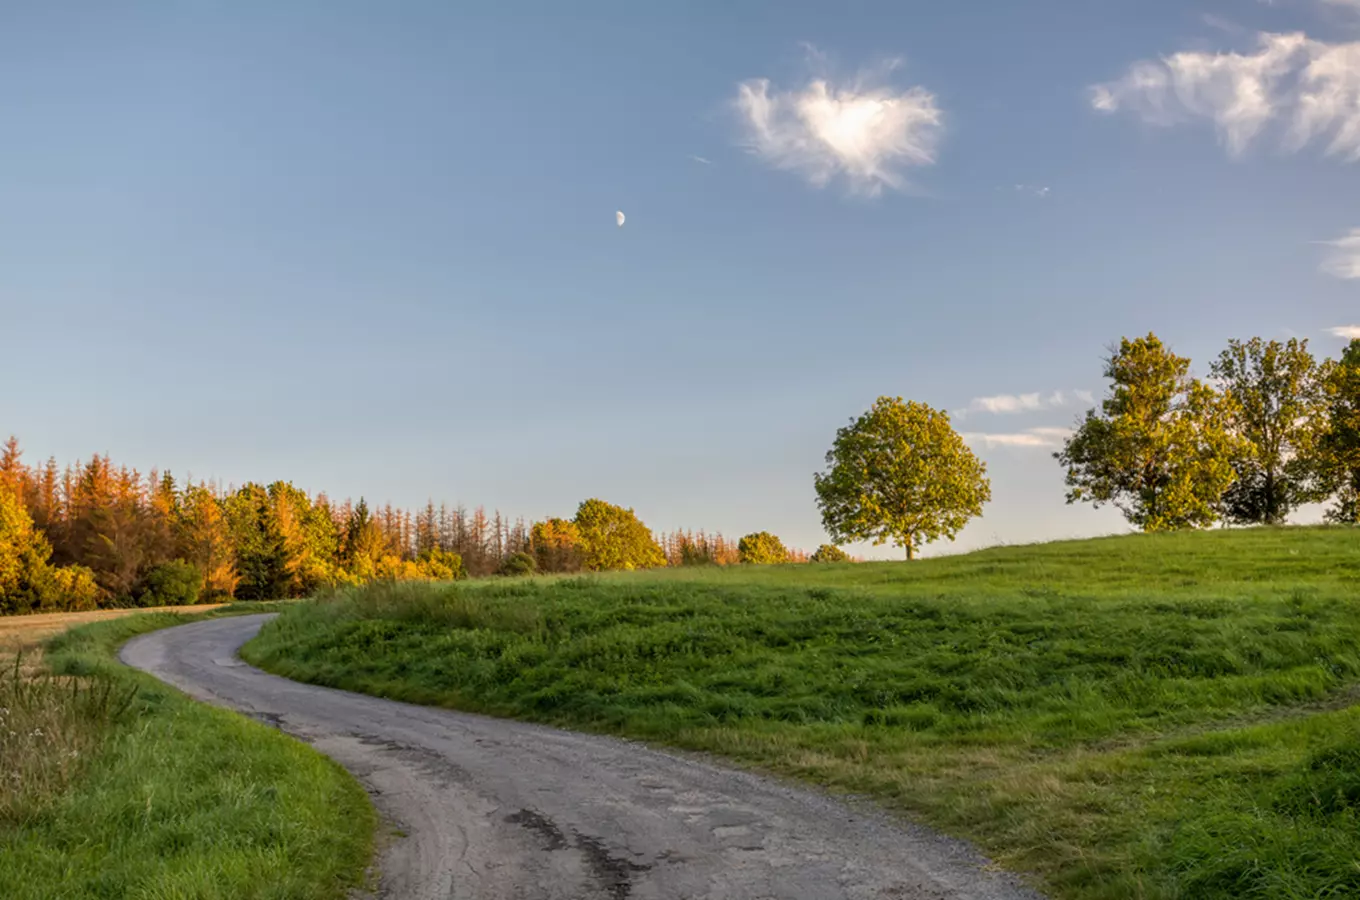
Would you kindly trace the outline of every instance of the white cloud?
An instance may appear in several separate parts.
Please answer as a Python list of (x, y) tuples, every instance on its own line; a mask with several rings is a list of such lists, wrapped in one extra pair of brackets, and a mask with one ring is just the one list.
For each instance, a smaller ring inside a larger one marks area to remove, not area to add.
[(1207, 119), (1213, 122), (1230, 156), (1240, 155), (1270, 125), (1279, 123), (1282, 147), (1294, 153), (1315, 142), (1325, 143), (1325, 153), (1353, 161), (1360, 160), (1360, 42), (1326, 43), (1300, 33), (1260, 33), (1254, 53), (1179, 52), (1155, 61), (1146, 60), (1135, 63), (1122, 78), (1090, 88), (1091, 107), (1108, 114), (1125, 108), (1153, 124), (1170, 125), (1187, 120)]
[(1090, 391), (1075, 391), (1067, 392), (1057, 390), (1046, 394), (1039, 392), (1020, 394), (1005, 394), (973, 398), (965, 409), (954, 411), (954, 417), (962, 419), (973, 413), (1004, 414), (1013, 414), (1065, 407), (1077, 402), (1088, 403), (1094, 402)]
[(689, 155), (689, 159), (698, 163), (705, 165), (712, 165), (711, 160), (697, 155)]
[(1051, 448), (1061, 446), (1064, 440), (1072, 434), (1071, 429), (1054, 427), (1034, 427), (1021, 432), (1009, 433), (986, 433), (972, 432), (961, 435), (968, 441), (990, 447)]
[(751, 153), (777, 168), (799, 173), (815, 186), (824, 186), (838, 175), (844, 176), (852, 192), (874, 196), (885, 188), (900, 189), (907, 185), (903, 172), (910, 167), (934, 164), (943, 128), (943, 115), (933, 94), (920, 86), (901, 90), (890, 87), (873, 87), (864, 76), (850, 83), (837, 86), (822, 78), (810, 80), (804, 88), (780, 92), (765, 78), (740, 83), (735, 103), (744, 127), (743, 143)]
[(1323, 2), (1330, 5), (1346, 7), (1360, 12), (1360, 0), (1323, 0)]
[(1049, 186), (1044, 186), (1021, 184), (1016, 184), (1013, 189), (1018, 193), (1023, 193), (1032, 195), (1041, 199), (1047, 197), (1051, 190)]
[(1349, 234), (1333, 241), (1324, 242), (1334, 249), (1322, 265), (1322, 272), (1344, 279), (1360, 279), (1360, 228), (1353, 228)]
[(1328, 332), (1335, 337), (1346, 339), (1360, 339), (1360, 325), (1348, 325), (1344, 326), (1336, 326), (1328, 329)]

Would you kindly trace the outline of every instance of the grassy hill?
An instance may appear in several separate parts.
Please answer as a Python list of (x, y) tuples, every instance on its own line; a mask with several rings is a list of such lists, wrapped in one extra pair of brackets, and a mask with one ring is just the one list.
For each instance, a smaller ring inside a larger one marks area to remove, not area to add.
[(1350, 709), (1360, 693), (1360, 534), (1349, 529), (1292, 528), (1126, 537), (1000, 549), (914, 563), (673, 570), (633, 575), (444, 585), (384, 585), (289, 609), (247, 648), (247, 659), (291, 677), (398, 698), (622, 734), (716, 753), (839, 789), (872, 794), (892, 808), (976, 841), (1008, 867), (1030, 872), (1057, 898), (1303, 898), (1360, 896), (1360, 711)]

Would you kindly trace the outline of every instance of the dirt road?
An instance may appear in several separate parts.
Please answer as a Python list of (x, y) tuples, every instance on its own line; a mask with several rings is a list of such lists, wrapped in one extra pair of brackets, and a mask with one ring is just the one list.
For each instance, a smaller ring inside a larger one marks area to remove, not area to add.
[(236, 658), (236, 649), (257, 632), (266, 615), (199, 622), (147, 634), (125, 645), (122, 658), (201, 699), (244, 711), (313, 744), (348, 768), (368, 787), (380, 812), (404, 835), (383, 851), (381, 897), (397, 900), (907, 900), (1035, 900), (1009, 877), (987, 870), (985, 861), (964, 844), (778, 782), (645, 748), (629, 742), (400, 703), (292, 682), (254, 669)]

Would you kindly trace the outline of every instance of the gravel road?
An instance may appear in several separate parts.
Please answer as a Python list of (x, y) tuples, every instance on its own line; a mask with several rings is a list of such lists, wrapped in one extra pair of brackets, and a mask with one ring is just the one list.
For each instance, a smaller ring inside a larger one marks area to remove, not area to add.
[(123, 662), (156, 675), (194, 697), (252, 715), (310, 743), (354, 773), (369, 790), (378, 810), (401, 835), (382, 850), (380, 896), (392, 900), (991, 900), (1037, 900), (1038, 896), (992, 868), (967, 845), (786, 784), (618, 740), (396, 702), (289, 681), (247, 666), (235, 654), (269, 617), (249, 616), (205, 621), (153, 632), (130, 641), (121, 652)]

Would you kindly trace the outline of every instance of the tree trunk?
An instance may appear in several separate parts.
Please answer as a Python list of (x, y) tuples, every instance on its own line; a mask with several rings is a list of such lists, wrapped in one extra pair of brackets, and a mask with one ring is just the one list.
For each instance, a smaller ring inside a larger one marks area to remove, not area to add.
[(913, 561), (915, 558), (914, 538), (909, 540), (906, 546), (906, 555), (907, 561)]

